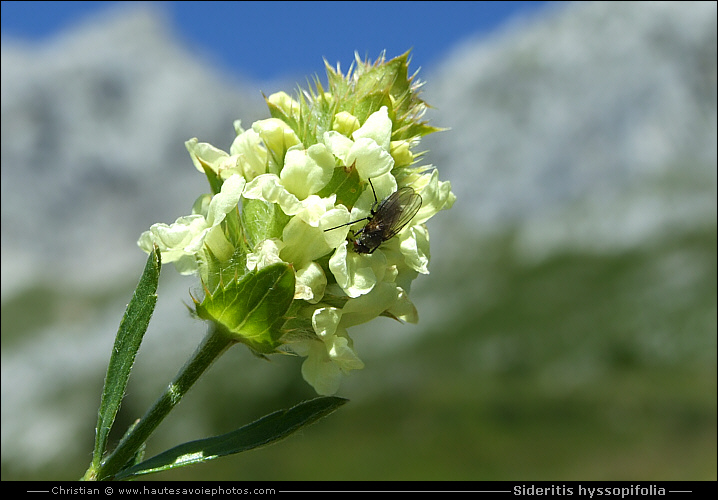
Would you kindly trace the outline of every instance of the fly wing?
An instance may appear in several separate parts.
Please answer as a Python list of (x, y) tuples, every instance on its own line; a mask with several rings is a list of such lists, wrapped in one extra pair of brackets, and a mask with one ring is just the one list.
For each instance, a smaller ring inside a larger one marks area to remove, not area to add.
[(386, 241), (394, 236), (416, 215), (422, 204), (422, 198), (410, 187), (403, 187), (382, 201), (376, 212), (374, 219), (381, 228), (383, 241)]

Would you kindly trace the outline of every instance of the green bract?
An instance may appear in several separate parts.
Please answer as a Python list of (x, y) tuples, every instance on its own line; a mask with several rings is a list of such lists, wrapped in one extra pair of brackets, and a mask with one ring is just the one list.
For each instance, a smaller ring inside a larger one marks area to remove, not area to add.
[[(206, 294), (195, 300), (197, 316), (214, 322), (227, 334), (263, 355), (283, 350), (307, 357), (302, 367), (303, 377), (322, 395), (335, 393), (342, 374), (363, 367), (346, 329), (382, 315), (410, 322), (418, 321), (417, 311), (409, 299), (410, 283), (420, 274), (429, 274), (429, 233), (424, 223), (441, 210), (451, 208), (455, 198), (449, 182), (439, 181), (436, 169), (418, 164), (419, 154), (415, 152), (422, 136), (437, 130), (421, 120), (427, 105), (417, 96), (420, 85), (408, 76), (408, 53), (388, 61), (382, 56), (374, 64), (358, 60), (345, 75), (327, 65), (328, 87), (326, 92), (318, 80), (309, 92), (299, 92), (297, 101), (282, 91), (266, 98), (272, 118), (256, 121), (248, 131), (235, 122), (236, 137), (228, 153), (194, 139), (185, 143), (196, 168), (207, 176), (212, 193), (198, 197), (189, 216), (180, 217), (174, 224), (155, 224), (139, 238), (139, 246), (149, 253), (155, 243), (161, 252), (162, 262), (173, 262), (181, 273), (198, 273)], [(406, 185), (422, 198), (421, 209), (397, 234), (383, 240), (373, 253), (356, 253), (351, 236), (365, 225), (379, 202)]]
[(282, 327), (285, 321), (285, 315), (293, 301), (295, 282), (294, 273), (288, 265), (283, 263), (276, 263), (257, 271), (251, 271), (241, 279), (234, 279), (227, 284), (222, 283), (213, 293), (207, 290), (203, 302), (195, 300), (196, 312), (200, 318), (213, 321), (221, 328), (221, 333), (247, 345), (259, 353), (268, 354), (273, 353), (281, 345)]

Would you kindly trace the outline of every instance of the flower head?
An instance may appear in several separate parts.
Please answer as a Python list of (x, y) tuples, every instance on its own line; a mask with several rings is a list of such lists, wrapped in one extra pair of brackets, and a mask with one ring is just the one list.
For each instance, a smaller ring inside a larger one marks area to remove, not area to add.
[[(222, 326), (226, 332), (261, 354), (286, 351), (307, 357), (302, 367), (303, 377), (322, 395), (336, 392), (342, 375), (363, 367), (347, 329), (382, 315), (410, 322), (418, 321), (418, 313), (409, 298), (409, 285), (418, 275), (429, 273), (429, 235), (425, 222), (441, 210), (450, 208), (455, 199), (448, 182), (439, 181), (437, 169), (417, 164), (421, 156), (414, 152), (422, 136), (437, 130), (421, 120), (427, 105), (417, 96), (420, 85), (408, 76), (408, 53), (388, 61), (382, 56), (374, 64), (358, 59), (346, 74), (327, 65), (328, 90), (315, 80), (315, 88), (299, 95), (297, 100), (282, 92), (266, 97), (271, 117), (254, 123), (248, 131), (235, 122), (236, 137), (228, 153), (194, 139), (185, 143), (196, 168), (207, 176), (212, 193), (198, 197), (191, 215), (179, 218), (174, 224), (154, 224), (137, 242), (147, 252), (156, 244), (162, 249), (162, 262), (173, 262), (181, 273), (199, 273), (205, 292), (202, 300), (195, 299), (198, 315)], [(269, 284), (264, 296), (259, 284)]]

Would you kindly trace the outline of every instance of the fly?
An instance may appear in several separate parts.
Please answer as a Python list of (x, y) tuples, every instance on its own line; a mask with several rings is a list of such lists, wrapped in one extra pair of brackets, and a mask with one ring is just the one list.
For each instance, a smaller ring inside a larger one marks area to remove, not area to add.
[(380, 202), (378, 200), (370, 178), (369, 181), (375, 200), (368, 217), (324, 230), (328, 231), (356, 223), (365, 220), (369, 221), (359, 230), (353, 234), (352, 241), (355, 253), (366, 254), (371, 254), (384, 242), (396, 235), (416, 215), (422, 204), (422, 197), (415, 192), (413, 188), (407, 186), (399, 189)]

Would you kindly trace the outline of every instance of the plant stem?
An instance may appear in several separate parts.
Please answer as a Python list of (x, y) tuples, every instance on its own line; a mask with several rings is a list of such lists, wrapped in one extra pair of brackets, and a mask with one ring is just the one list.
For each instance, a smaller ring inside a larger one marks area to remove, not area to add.
[(89, 469), (85, 475), (84, 479), (92, 479), (105, 480), (110, 479), (126, 466), (155, 429), (176, 405), (209, 366), (236, 341), (222, 334), (211, 322), (210, 331), (192, 356), (178, 373), (163, 393), (135, 426), (125, 435), (116, 448), (101, 464), (98, 470)]

